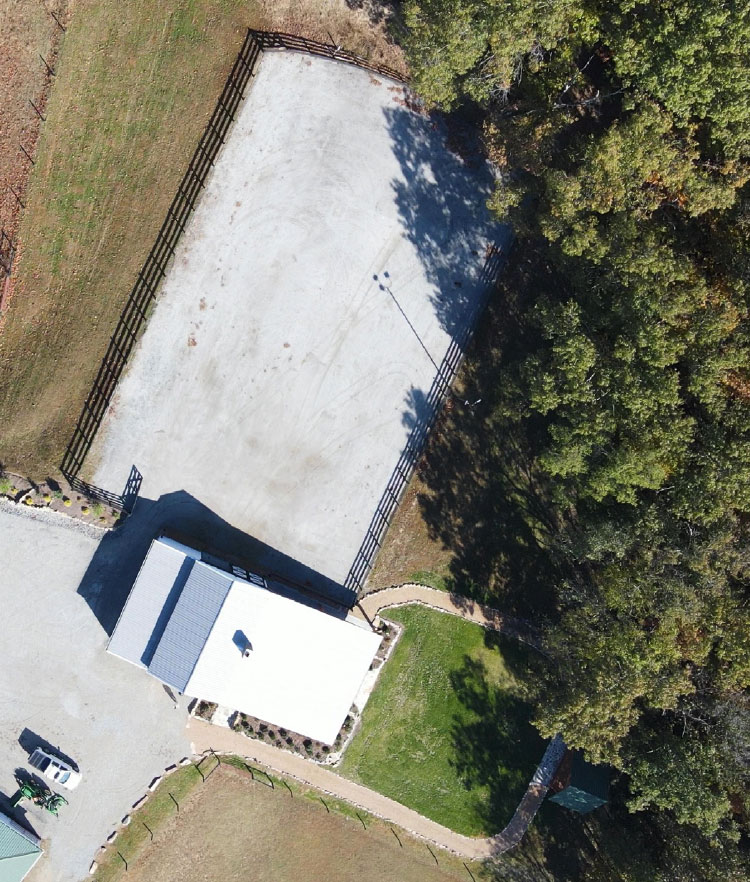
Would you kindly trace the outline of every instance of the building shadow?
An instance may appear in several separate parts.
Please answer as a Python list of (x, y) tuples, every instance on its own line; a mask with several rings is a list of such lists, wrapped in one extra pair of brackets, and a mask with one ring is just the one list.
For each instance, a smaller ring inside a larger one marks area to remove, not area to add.
[(219, 565), (226, 563), (243, 568), (267, 579), (273, 588), (342, 616), (354, 603), (356, 595), (345, 587), (231, 525), (186, 491), (182, 490), (160, 496), (158, 500), (139, 498), (132, 512), (121, 526), (105, 535), (98, 547), (78, 588), (78, 594), (82, 596), (107, 634), (111, 635), (152, 540), (163, 532), (201, 551), (205, 561)]
[(11, 805), (11, 797), (1, 792), (0, 793), (0, 813), (9, 818), (40, 841), (42, 837), (29, 820), (28, 813), (22, 803), (13, 808)]

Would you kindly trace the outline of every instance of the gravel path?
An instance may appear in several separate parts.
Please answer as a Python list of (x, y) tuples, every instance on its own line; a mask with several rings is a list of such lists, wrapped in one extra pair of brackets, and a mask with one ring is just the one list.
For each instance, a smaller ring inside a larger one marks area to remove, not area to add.
[(566, 747), (559, 736), (551, 741), (535, 774), (511, 821), (499, 834), (486, 838), (474, 838), (459, 834), (427, 818), (415, 811), (369, 788), (342, 777), (330, 769), (268, 744), (249, 738), (231, 730), (218, 727), (196, 718), (191, 718), (187, 727), (187, 735), (196, 754), (211, 750), (221, 753), (238, 755), (273, 771), (293, 778), (303, 784), (350, 803), (374, 815), (397, 825), (410, 833), (461, 856), (475, 860), (482, 860), (509, 850), (520, 841), (546, 795), (549, 784)]
[(491, 607), (483, 605), (462, 595), (442, 591), (417, 583), (408, 582), (397, 586), (375, 590), (362, 596), (352, 611), (353, 614), (372, 622), (383, 609), (412, 604), (420, 604), (476, 623), (483, 627), (509, 635), (541, 650), (541, 641), (535, 628), (527, 621), (506, 615)]

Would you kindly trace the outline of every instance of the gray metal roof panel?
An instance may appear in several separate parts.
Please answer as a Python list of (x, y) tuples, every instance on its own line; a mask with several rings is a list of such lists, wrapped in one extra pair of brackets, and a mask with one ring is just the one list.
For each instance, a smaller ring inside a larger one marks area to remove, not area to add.
[(160, 638), (169, 616), (179, 596), (179, 590), (186, 580), (194, 561), (178, 550), (156, 539), (152, 543), (131, 590), (107, 648), (109, 652), (142, 667), (147, 666), (154, 649), (154, 642)]
[(149, 673), (180, 692), (184, 690), (233, 583), (233, 578), (199, 562), (196, 562), (189, 575), (148, 666)]

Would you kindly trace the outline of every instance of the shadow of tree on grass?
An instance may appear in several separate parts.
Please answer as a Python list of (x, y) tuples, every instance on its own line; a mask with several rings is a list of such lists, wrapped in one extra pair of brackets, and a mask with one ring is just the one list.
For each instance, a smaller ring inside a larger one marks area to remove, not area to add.
[(421, 485), (419, 504), (431, 538), (438, 541), (453, 554), (447, 587), (454, 592), (522, 616), (534, 613), (536, 620), (554, 605), (555, 587), (569, 572), (555, 549), (561, 531), (567, 529), (550, 503), (547, 482), (534, 463), (546, 437), (546, 421), (529, 413), (529, 405), (519, 391), (518, 370), (524, 357), (540, 345), (525, 316), (524, 293), (553, 285), (556, 281), (546, 273), (543, 260), (531, 267), (515, 253), (487, 308), (459, 379), (457, 393), (440, 415), (418, 468)]
[[(488, 799), (477, 797), (473, 810), (486, 830), (501, 831), (510, 820), (545, 749), (545, 743), (530, 723), (533, 709), (526, 699), (526, 689), (521, 681), (517, 685), (499, 684), (481, 660), (465, 656), (461, 668), (450, 675), (451, 684), (460, 702), (471, 714), (454, 717), (451, 733), (452, 764), (467, 790), (476, 788), (489, 791)], [(502, 654), (510, 670), (528, 666), (528, 653), (499, 635), (487, 633), (489, 645), (502, 646)]]

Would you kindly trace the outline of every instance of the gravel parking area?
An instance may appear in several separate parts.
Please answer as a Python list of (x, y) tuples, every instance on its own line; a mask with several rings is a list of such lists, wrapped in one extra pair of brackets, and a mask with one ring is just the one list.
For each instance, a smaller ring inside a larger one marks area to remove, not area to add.
[(46, 854), (28, 878), (34, 882), (76, 882), (85, 876), (97, 849), (142, 794), (153, 777), (190, 751), (184, 730), (185, 717), (155, 680), (104, 652), (107, 635), (77, 591), (103, 535), (101, 531), (48, 512), (31, 513), (0, 503), (0, 607), (4, 611), (0, 638), (0, 808), (8, 812), (8, 800), (15, 791), (14, 770), (21, 767), (31, 772), (26, 761), (32, 747), (48, 744), (77, 763), (83, 778), (74, 792), (62, 791), (70, 801), (57, 818), (25, 801), (11, 814), (44, 839)]
[(142, 496), (150, 501), (183, 490), (226, 522), (330, 579), (343, 582), (356, 555), (377, 504), (415, 423), (427, 416), (426, 396), (451, 340), (462, 332), (487, 285), (481, 273), (490, 245), (504, 236), (485, 211), (483, 195), (491, 190), (491, 175), (479, 161), (466, 162), (447, 148), (443, 127), (412, 109), (402, 86), (363, 70), (303, 54), (267, 52), (177, 252), (147, 330), (110, 407), (93, 450), (87, 475), (95, 484), (120, 493), (133, 462), (143, 474)]

